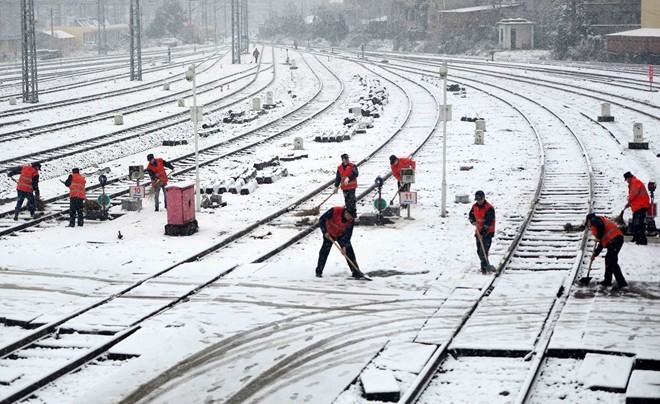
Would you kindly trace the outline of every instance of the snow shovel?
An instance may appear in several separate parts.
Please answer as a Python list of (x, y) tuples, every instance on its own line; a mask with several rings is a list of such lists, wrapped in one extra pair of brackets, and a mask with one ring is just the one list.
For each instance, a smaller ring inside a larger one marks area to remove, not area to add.
[(371, 279), (363, 274), (359, 269), (355, 263), (346, 255), (345, 255), (343, 251), (339, 245), (336, 241), (337, 240), (333, 240), (333, 244), (337, 247), (342, 255), (346, 259), (350, 266), (353, 270), (354, 271), (361, 274), (361, 277), (355, 279), (360, 279), (369, 280), (370, 282)]
[(490, 264), (488, 254), (484, 246), (481, 234), (478, 233), (477, 236), (485, 258), (488, 266), (488, 270), (494, 272), (496, 271), (496, 268), (492, 265)]
[(401, 184), (401, 185), (398, 189), (396, 193), (390, 201), (389, 204), (390, 206), (393, 205), (393, 202), (397, 195), (399, 195), (400, 191), (404, 188), (405, 184)]
[(590, 271), (592, 266), (593, 260), (590, 260), (588, 268), (587, 275), (578, 281), (580, 285), (584, 286), (588, 286), (592, 277), (588, 276), (590, 275)]
[(320, 207), (334, 195), (334, 192), (327, 197), (318, 205), (310, 209), (304, 210), (301, 211), (295, 214), (295, 216), (311, 216), (318, 215), (320, 212)]

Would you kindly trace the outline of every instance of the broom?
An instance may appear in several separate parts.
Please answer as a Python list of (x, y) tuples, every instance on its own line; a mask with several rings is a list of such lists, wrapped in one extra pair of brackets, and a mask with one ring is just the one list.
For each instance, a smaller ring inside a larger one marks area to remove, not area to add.
[(301, 211), (296, 213), (295, 216), (300, 216), (298, 217), (305, 216), (314, 216), (319, 214), (320, 212), (320, 207), (328, 200), (334, 195), (334, 194), (335, 193), (331, 194), (327, 197), (318, 205), (310, 209), (304, 210)]

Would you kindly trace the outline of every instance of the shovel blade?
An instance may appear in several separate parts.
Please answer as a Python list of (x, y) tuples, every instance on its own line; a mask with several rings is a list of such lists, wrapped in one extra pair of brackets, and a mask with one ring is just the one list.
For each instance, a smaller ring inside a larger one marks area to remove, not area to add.
[(584, 277), (579, 280), (579, 284), (584, 286), (588, 286), (592, 278), (593, 277)]

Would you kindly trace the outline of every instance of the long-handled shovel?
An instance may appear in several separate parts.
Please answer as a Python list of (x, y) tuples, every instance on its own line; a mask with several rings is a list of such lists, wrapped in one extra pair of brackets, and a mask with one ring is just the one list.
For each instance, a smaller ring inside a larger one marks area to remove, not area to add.
[(496, 268), (492, 265), (490, 264), (488, 254), (484, 246), (483, 241), (481, 234), (477, 233), (477, 237), (479, 241), (482, 251), (487, 263), (489, 271), (496, 271)]
[(310, 209), (304, 210), (301, 211), (295, 214), (295, 216), (311, 216), (318, 215), (320, 212), (320, 207), (331, 198), (334, 194), (334, 192), (327, 197), (318, 205)]
[(592, 267), (593, 260), (590, 260), (588, 268), (587, 275), (578, 281), (580, 285), (584, 286), (588, 286), (592, 277), (588, 276), (590, 275), (590, 271)]
[(396, 193), (390, 201), (389, 204), (390, 206), (393, 205), (393, 202), (397, 195), (399, 195), (400, 191), (404, 188), (405, 184), (402, 184), (398, 189)]
[(337, 247), (342, 255), (347, 261), (352, 269), (353, 269), (354, 273), (358, 273), (362, 276), (356, 277), (356, 279), (362, 279), (366, 280), (371, 281), (371, 278), (366, 277), (359, 269), (355, 263), (345, 254), (339, 245), (336, 241), (337, 240), (333, 240), (333, 244)]

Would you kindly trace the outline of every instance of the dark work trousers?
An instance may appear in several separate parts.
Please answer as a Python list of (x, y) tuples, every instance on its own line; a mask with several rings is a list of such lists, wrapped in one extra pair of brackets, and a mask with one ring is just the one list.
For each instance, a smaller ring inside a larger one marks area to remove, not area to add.
[(633, 234), (633, 241), (638, 244), (645, 245), (647, 244), (646, 229), (646, 222), (647, 208), (643, 208), (633, 212), (631, 233)]
[(34, 195), (31, 192), (17, 191), (17, 201), (15, 211), (15, 216), (17, 216), (21, 209), (23, 204), (24, 200), (27, 199), (27, 206), (29, 211), (31, 215), (34, 215), (36, 208)]
[(486, 235), (482, 236), (483, 245), (485, 249), (485, 255), (483, 252), (479, 238), (475, 236), (477, 247), (477, 252), (481, 263), (481, 268), (483, 272), (489, 270), (489, 265), (487, 257), (491, 246), (493, 237), (493, 233), (489, 233)]
[(70, 200), (70, 225), (72, 228), (75, 224), (75, 220), (77, 216), (78, 226), (83, 226), (84, 221), (83, 216), (83, 205), (84, 201), (82, 198), (72, 197)]
[[(397, 181), (397, 184), (399, 192), (399, 200), (400, 198), (400, 193), (402, 192), (406, 192), (410, 191), (411, 185), (410, 183), (405, 184), (401, 184), (401, 183)], [(407, 208), (407, 204), (401, 204), (400, 202), (400, 204), (403, 208)]]
[(350, 190), (345, 190), (343, 191), (345, 202), (346, 209), (347, 208), (356, 208), (356, 190), (354, 189), (348, 189)]
[(605, 270), (604, 281), (605, 285), (611, 285), (612, 281), (612, 276), (613, 274), (619, 288), (627, 286), (627, 283), (621, 271), (618, 261), (618, 255), (623, 245), (624, 241), (623, 236), (618, 236), (611, 240), (607, 246), (607, 252), (605, 256)]
[[(323, 237), (323, 243), (319, 253), (318, 264), (317, 262), (316, 273), (318, 274), (322, 274), (324, 268), (330, 251), (333, 247), (333, 242), (329, 240), (325, 237)], [(349, 243), (346, 247), (346, 254), (349, 259), (354, 263), (358, 270), (359, 269), (352, 245)], [(347, 260), (347, 263), (352, 274), (354, 271), (354, 269)]]
[(164, 186), (160, 186), (162, 187), (159, 187), (157, 192), (155, 192), (154, 196), (155, 210), (158, 211), (159, 209), (159, 195), (162, 189), (164, 204), (165, 209), (167, 209), (166, 187)]

